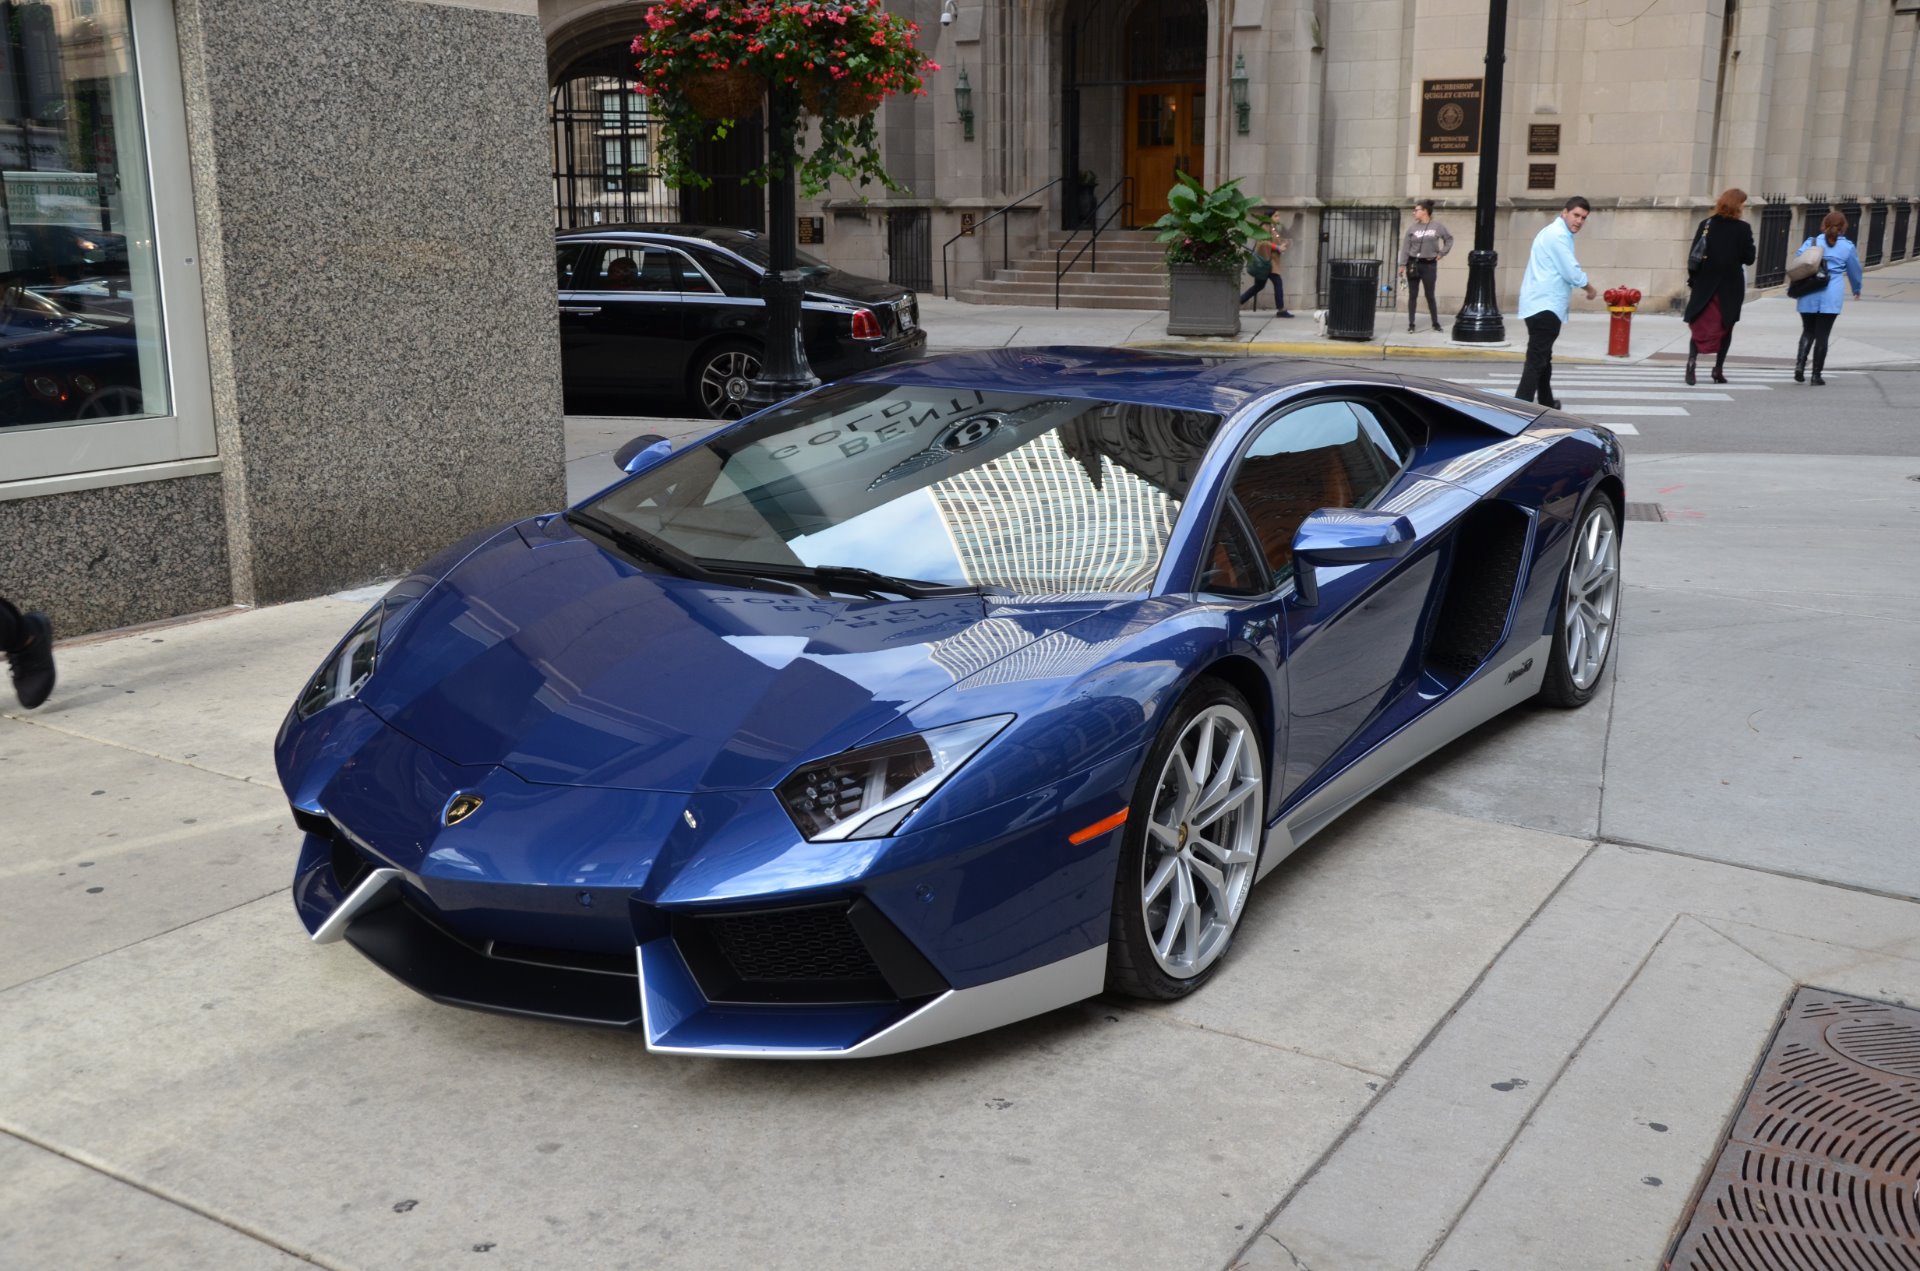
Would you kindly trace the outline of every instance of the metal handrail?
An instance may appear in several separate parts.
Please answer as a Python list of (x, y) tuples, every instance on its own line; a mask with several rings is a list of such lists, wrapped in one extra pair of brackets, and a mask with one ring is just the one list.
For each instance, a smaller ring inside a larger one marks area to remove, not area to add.
[[(981, 227), (1015, 209), (1047, 190), (1066, 181), (1068, 177), (1062, 176), (1054, 179), (999, 208), (973, 226), (976, 237)], [(951, 299), (948, 248), (961, 237), (966, 236), (965, 230), (949, 238), (942, 246), (942, 277), (944, 298)], [(1003, 221), (1003, 268), (1010, 268), (1010, 251), (1008, 243), (1008, 226), (1010, 222)]]
[[(1132, 210), (1131, 189), (1134, 177), (1126, 176), (1098, 199), (1092, 210), (1071, 233), (1068, 238), (1056, 251), (1054, 307), (1057, 311), (1061, 306), (1062, 278), (1090, 248), (1093, 252), (1089, 272), (1097, 273), (1097, 245), (1100, 235), (1115, 216)], [(1104, 218), (1093, 224), (1089, 239), (1065, 265), (1061, 265), (1061, 256), (1098, 214), (1101, 207), (1112, 197), (1124, 190), (1129, 197), (1124, 197)]]

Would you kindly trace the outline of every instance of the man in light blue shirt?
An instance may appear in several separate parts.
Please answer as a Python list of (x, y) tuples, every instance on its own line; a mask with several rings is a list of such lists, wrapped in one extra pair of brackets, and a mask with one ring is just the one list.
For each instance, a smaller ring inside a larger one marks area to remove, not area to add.
[(1573, 239), (1591, 212), (1589, 201), (1576, 195), (1566, 201), (1563, 212), (1536, 235), (1521, 284), (1518, 312), (1528, 330), (1528, 343), (1523, 373), (1515, 395), (1520, 401), (1536, 401), (1554, 410), (1561, 404), (1550, 393), (1551, 351), (1567, 315), (1571, 288), (1584, 288), (1588, 300), (1596, 299), (1596, 292), (1575, 257)]

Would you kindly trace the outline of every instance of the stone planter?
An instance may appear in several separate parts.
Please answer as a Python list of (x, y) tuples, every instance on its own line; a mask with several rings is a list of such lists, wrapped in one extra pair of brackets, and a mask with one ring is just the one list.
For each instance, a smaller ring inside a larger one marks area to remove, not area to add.
[(1237, 267), (1230, 270), (1190, 264), (1171, 264), (1169, 268), (1170, 290), (1169, 317), (1166, 330), (1169, 335), (1188, 336), (1237, 336), (1240, 332), (1239, 286), (1240, 271)]

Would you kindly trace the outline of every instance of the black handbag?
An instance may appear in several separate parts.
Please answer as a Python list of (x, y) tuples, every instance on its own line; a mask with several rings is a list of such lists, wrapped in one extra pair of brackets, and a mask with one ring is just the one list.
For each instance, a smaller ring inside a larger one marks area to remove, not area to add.
[(1706, 261), (1708, 234), (1712, 218), (1708, 217), (1702, 221), (1688, 257), (1687, 269), (1690, 276), (1699, 271)]

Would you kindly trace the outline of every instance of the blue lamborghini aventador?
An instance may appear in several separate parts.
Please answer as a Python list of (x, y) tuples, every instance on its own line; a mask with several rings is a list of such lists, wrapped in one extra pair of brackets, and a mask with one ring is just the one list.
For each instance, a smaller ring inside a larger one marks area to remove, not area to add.
[(479, 1009), (640, 1029), (654, 1051), (825, 1059), (888, 1054), (980, 1031), (1106, 991), (1168, 999), (1199, 988), (1225, 957), (1255, 882), (1344, 810), (1434, 749), (1517, 703), (1584, 704), (1606, 673), (1617, 614), (1624, 469), (1613, 434), (1555, 411), (1413, 378), (1296, 361), (1221, 360), (1080, 349), (1033, 349), (944, 357), (861, 374), (764, 411), (670, 455), (648, 450), (621, 482), (574, 508), (472, 536), (401, 581), (357, 623), (298, 696), (277, 743), (278, 769), (304, 834), (293, 897), (314, 941), (341, 940), (429, 998)]

